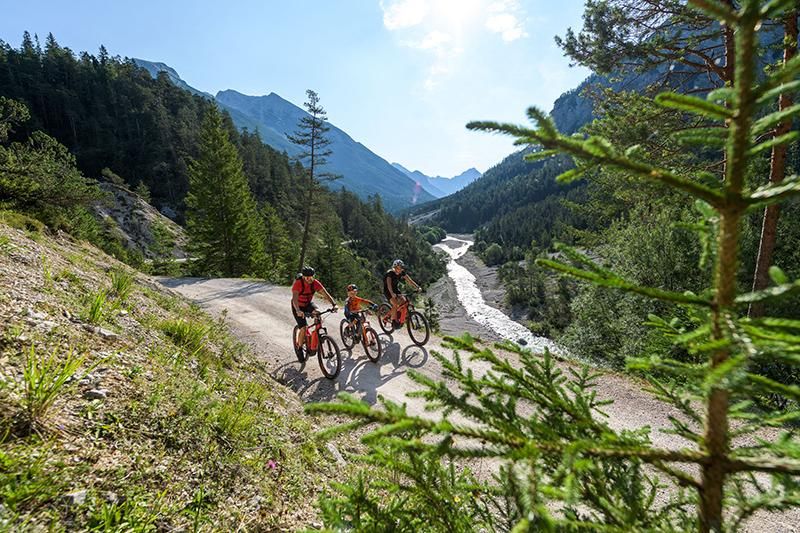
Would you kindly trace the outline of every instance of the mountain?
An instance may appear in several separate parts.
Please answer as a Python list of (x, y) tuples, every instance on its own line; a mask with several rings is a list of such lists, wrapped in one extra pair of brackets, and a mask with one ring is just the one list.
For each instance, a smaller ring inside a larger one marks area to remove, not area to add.
[(148, 71), (153, 78), (157, 78), (161, 72), (165, 73), (171, 82), (175, 85), (196, 95), (204, 97), (213, 100), (213, 96), (208, 93), (202, 92), (187, 84), (178, 74), (173, 68), (161, 62), (154, 62), (136, 58), (133, 58), (133, 62), (138, 66)]
[(481, 174), (476, 168), (471, 168), (454, 177), (450, 178), (438, 176), (434, 177), (427, 176), (420, 171), (416, 170), (412, 172), (398, 163), (392, 163), (393, 166), (404, 173), (422, 186), (427, 191), (437, 198), (441, 198), (457, 192), (465, 187), (481, 176)]
[(482, 174), (476, 169), (473, 167), (452, 178), (435, 177), (430, 179), (433, 185), (444, 191), (447, 195), (452, 194), (462, 189), (477, 179), (481, 177)]
[(421, 186), (432, 195), (438, 199), (447, 195), (443, 190), (433, 184), (430, 177), (417, 170), (412, 172), (398, 163), (392, 163), (392, 166), (402, 172)]
[[(324, 171), (343, 176), (330, 184), (330, 188), (337, 189), (343, 187), (355, 193), (363, 199), (379, 194), (387, 210), (394, 212), (418, 204), (434, 200), (436, 196), (351, 137), (345, 132), (331, 123), (328, 137), (331, 141), (332, 154), (328, 158), (328, 164)], [(291, 156), (300, 154), (300, 148), (289, 141), (287, 135), (295, 133), (300, 118), (308, 115), (304, 110), (274, 93), (262, 96), (250, 96), (231, 90), (220, 91), (214, 96), (189, 86), (174, 69), (163, 63), (134, 59), (135, 63), (156, 77), (162, 72), (166, 74), (172, 83), (193, 93), (215, 101), (220, 108), (228, 112), (236, 127), (258, 133), (264, 143)]]
[[(332, 152), (328, 159), (328, 165), (325, 171), (340, 175), (341, 179), (331, 183), (332, 188), (344, 187), (364, 198), (379, 194), (388, 210), (394, 211), (436, 198), (420, 185), (333, 124), (328, 123), (330, 130), (327, 134)], [(264, 142), (291, 155), (296, 155), (300, 149), (286, 138), (296, 131), (299, 120), (307, 114), (304, 110), (274, 93), (262, 96), (248, 96), (233, 90), (217, 92), (215, 99), (223, 108), (236, 110), (256, 124)], [(236, 116), (232, 115), (234, 122), (240, 126)]]

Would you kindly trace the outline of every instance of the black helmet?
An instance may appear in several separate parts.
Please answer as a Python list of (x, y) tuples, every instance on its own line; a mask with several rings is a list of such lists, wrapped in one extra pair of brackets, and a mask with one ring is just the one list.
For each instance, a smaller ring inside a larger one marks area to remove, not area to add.
[(347, 292), (348, 291), (357, 291), (358, 289), (357, 285), (353, 284), (351, 284), (346, 287)]
[(301, 271), (302, 276), (314, 276), (315, 272), (314, 268), (311, 267), (307, 265), (303, 267)]

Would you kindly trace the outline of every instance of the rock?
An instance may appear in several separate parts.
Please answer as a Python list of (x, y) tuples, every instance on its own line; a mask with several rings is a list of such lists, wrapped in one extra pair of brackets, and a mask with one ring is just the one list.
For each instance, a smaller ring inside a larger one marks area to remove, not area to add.
[(346, 466), (347, 463), (336, 446), (331, 442), (327, 443), (327, 448), (340, 466)]
[(119, 316), (126, 316), (128, 315), (128, 311), (123, 309), (118, 312)]
[(97, 379), (93, 374), (89, 373), (81, 379), (78, 383), (79, 386), (83, 387), (90, 386), (94, 386), (94, 385), (97, 380)]
[(90, 332), (95, 333), (107, 340), (117, 340), (120, 338), (118, 334), (106, 329), (88, 324), (84, 324), (84, 329)]
[(518, 344), (522, 346), (526, 346), (527, 345), (527, 341), (523, 338), (519, 338), (517, 341)]
[(53, 321), (45, 320), (36, 324), (36, 327), (43, 330), (47, 333), (51, 332), (54, 329), (58, 326), (58, 323)]
[(91, 389), (83, 393), (84, 398), (91, 400), (101, 399), (106, 399), (109, 392), (105, 389)]
[(64, 495), (63, 497), (66, 502), (70, 505), (81, 505), (85, 502), (87, 494), (87, 490), (80, 490)]
[(26, 313), (29, 318), (36, 320), (44, 320), (49, 316), (45, 313), (41, 312), (37, 312), (30, 307), (26, 309)]

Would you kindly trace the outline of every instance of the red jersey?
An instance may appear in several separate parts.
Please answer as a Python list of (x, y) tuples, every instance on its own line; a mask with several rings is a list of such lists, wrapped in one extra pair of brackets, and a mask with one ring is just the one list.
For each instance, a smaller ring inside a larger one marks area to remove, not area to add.
[(355, 313), (361, 311), (362, 304), (371, 305), (375, 304), (369, 300), (355, 296), (353, 297), (348, 297), (345, 303), (346, 306), (349, 311)]
[(300, 307), (304, 307), (311, 302), (316, 292), (325, 290), (323, 286), (318, 280), (314, 279), (312, 283), (307, 283), (301, 278), (295, 280), (292, 286), (292, 291), (298, 293), (298, 303)]

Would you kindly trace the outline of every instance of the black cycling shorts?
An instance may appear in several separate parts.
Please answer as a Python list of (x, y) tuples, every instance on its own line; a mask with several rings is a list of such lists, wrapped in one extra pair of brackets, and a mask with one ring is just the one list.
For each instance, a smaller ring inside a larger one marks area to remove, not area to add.
[[(298, 326), (302, 327), (306, 327), (308, 325), (307, 320), (305, 316), (301, 317), (297, 315), (294, 305), (290, 303), (292, 314), (296, 321)], [(314, 311), (318, 310), (317, 306), (312, 302), (299, 308), (304, 314), (310, 314)]]

